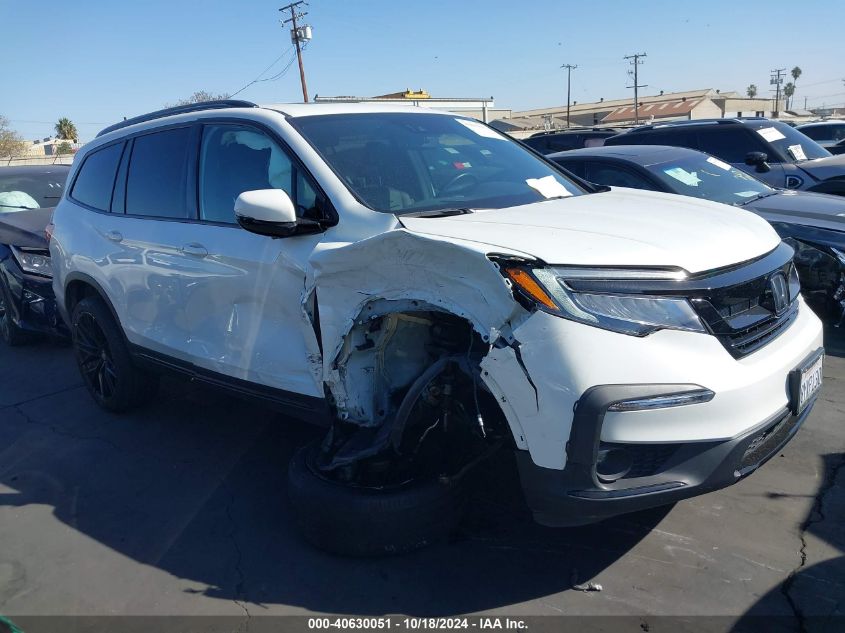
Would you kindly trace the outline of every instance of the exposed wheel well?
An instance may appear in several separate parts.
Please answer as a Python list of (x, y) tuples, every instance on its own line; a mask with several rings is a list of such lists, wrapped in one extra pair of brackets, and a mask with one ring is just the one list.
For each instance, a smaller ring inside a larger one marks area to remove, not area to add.
[(76, 279), (70, 282), (67, 286), (65, 292), (65, 305), (68, 315), (72, 314), (75, 307), (82, 299), (89, 297), (96, 297), (103, 298), (100, 292), (92, 285), (85, 281)]
[(333, 365), (337, 382), (332, 385), (337, 419), (323, 447), (320, 466), (347, 481), (357, 481), (359, 485), (387, 485), (389, 481), (416, 477), (421, 472), (455, 472), (485, 453), (485, 446), (493, 450), (502, 444), (513, 445), (514, 440), (499, 404), (481, 380), (479, 364), (489, 351), (487, 337), (479, 333), (467, 319), (419, 302), (372, 303), (366, 307), (346, 336)]

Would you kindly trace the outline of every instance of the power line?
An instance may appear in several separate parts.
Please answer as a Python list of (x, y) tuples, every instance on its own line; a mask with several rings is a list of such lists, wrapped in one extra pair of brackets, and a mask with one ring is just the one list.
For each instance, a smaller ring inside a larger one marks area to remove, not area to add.
[(293, 45), (292, 45), (279, 56), (253, 80), (249, 82), (238, 90), (230, 94), (229, 98), (233, 97), (242, 92), (254, 84), (265, 81), (270, 81), (274, 79), (274, 77), (262, 79), (262, 76), (274, 66), (284, 57), (290, 54), (293, 49)]
[(638, 84), (638, 66), (644, 63), (639, 59), (642, 57), (646, 57), (647, 53), (638, 53), (626, 56), (622, 59), (631, 60), (629, 63), (633, 66), (633, 71), (629, 71), (629, 73), (633, 78), (633, 85), (626, 88), (634, 88), (634, 102), (635, 124), (639, 124), (639, 120), (638, 109), (639, 105), (638, 98), (638, 89), (647, 86)]
[(570, 100), (571, 78), (571, 71), (579, 67), (576, 65), (568, 64), (564, 64), (560, 67), (567, 69), (567, 106), (566, 123), (566, 127), (569, 128), (570, 126)]
[(293, 43), (284, 53), (283, 53), (259, 75), (239, 90), (238, 90), (229, 95), (229, 99), (241, 93), (252, 85), (265, 82), (266, 81), (275, 81), (283, 76), (290, 68), (296, 55), (290, 55), (290, 59), (285, 64), (281, 71), (270, 77), (261, 78), (261, 76), (277, 64), (279, 60), (286, 55), (289, 55), (293, 50)]

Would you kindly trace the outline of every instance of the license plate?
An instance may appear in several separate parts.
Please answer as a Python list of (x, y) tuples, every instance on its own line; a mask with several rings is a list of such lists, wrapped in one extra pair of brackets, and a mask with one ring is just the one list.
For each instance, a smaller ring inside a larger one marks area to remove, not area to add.
[(792, 372), (792, 406), (794, 414), (800, 414), (819, 392), (822, 386), (823, 361), (824, 357), (823, 353), (819, 353), (818, 356), (812, 359), (806, 364)]

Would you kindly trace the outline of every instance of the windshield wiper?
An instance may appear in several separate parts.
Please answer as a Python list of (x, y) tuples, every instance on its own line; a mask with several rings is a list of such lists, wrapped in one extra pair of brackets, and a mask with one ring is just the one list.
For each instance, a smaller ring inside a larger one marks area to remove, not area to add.
[(432, 218), (453, 216), (473, 213), (473, 210), (469, 208), (449, 208), (445, 209), (440, 209), (421, 211), (411, 212), (400, 214), (400, 217), (413, 217)]
[(29, 207), (17, 205), (12, 205), (0, 204), (0, 208), (1, 207), (16, 209), (27, 210), (35, 208), (36, 207)]
[(739, 206), (744, 206), (752, 202), (775, 195), (780, 192), (776, 191), (770, 191), (772, 192), (762, 193), (754, 197), (749, 199), (736, 202), (735, 204)]

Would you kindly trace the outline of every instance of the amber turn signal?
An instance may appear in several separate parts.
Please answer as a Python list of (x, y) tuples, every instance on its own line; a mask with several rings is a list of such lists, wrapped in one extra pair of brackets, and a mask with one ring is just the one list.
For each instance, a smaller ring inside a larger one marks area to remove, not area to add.
[(521, 268), (515, 267), (505, 267), (504, 271), (507, 277), (521, 290), (532, 299), (538, 303), (552, 310), (558, 310), (558, 307), (553, 300), (545, 291), (529, 272)]

